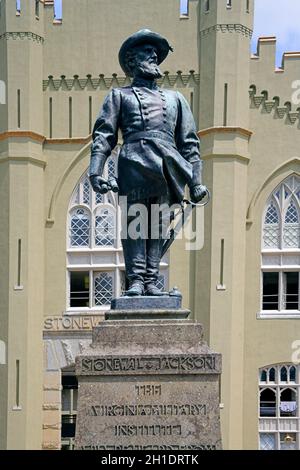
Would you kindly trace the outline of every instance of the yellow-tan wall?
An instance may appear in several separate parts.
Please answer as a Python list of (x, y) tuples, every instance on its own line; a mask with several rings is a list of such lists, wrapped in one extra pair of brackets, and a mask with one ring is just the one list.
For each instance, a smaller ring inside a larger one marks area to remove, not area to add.
[[(129, 2), (105, 0), (64, 0), (62, 24), (53, 23), (53, 9), (49, 2), (42, 10), (39, 21), (33, 15), (34, 0), (23, 0), (21, 17), (16, 17), (14, 2), (6, 1), (5, 15), (0, 20), (0, 36), (9, 30), (17, 34), (0, 40), (0, 79), (7, 83), (8, 105), (0, 105), (0, 217), (3, 222), (0, 232), (0, 278), (1, 314), (0, 337), (7, 345), (8, 365), (0, 365), (0, 379), (4, 387), (0, 400), (0, 448), (59, 448), (60, 444), (60, 367), (70, 366), (79, 341), (89, 341), (82, 331), (45, 333), (45, 357), (42, 350), (43, 319), (50, 316), (61, 317), (66, 311), (66, 231), (68, 206), (72, 192), (89, 163), (89, 95), (93, 98), (93, 122), (110, 87), (127, 83), (118, 63), (117, 54), (121, 42), (131, 33), (143, 27), (148, 27), (164, 34), (176, 50), (161, 66), (165, 74), (162, 86), (178, 89), (190, 101), (193, 92), (194, 112), (201, 138), (204, 163), (204, 182), (212, 191), (212, 201), (204, 212), (204, 248), (199, 252), (184, 251), (184, 240), (176, 242), (170, 256), (170, 286), (178, 285), (184, 296), (184, 306), (191, 306), (193, 317), (201, 321), (210, 345), (223, 354), (222, 399), (222, 427), (224, 448), (258, 448), (258, 369), (268, 364), (291, 361), (291, 344), (297, 337), (298, 320), (259, 320), (262, 216), (268, 196), (285, 177), (299, 170), (299, 120), (292, 124), (287, 115), (278, 119), (275, 106), (269, 114), (261, 100), (259, 108), (253, 101), (253, 94), (259, 97), (263, 91), (268, 91), (268, 100), (279, 97), (281, 106), (291, 101), (291, 83), (298, 78), (299, 59), (285, 59), (284, 71), (274, 72), (274, 43), (261, 40), (258, 58), (250, 59), (250, 36), (247, 30), (206, 30), (218, 24), (242, 24), (250, 30), (252, 26), (253, 2), (250, 2), (251, 14), (246, 14), (235, 1), (232, 10), (226, 9), (225, 0), (211, 0), (211, 13), (204, 15), (197, 0), (191, 1), (189, 19), (179, 17), (179, 0), (133, 0)], [(54, 342), (71, 340), (69, 363), (62, 360), (51, 368), (47, 362), (48, 348), (54, 348)], [(22, 238), (21, 290), (15, 290), (17, 271), (17, 240)], [(224, 83), (229, 84), (227, 129), (223, 129)], [(20, 409), (15, 408), (16, 386), (16, 360), (20, 360)], [(220, 289), (220, 254), (221, 238), (225, 241), (224, 284)], [(17, 129), (16, 95), (21, 89), (21, 128)], [(53, 104), (53, 139), (49, 139), (49, 97)], [(69, 139), (69, 97), (73, 100), (72, 139)], [(23, 135), (3, 135), (8, 131), (24, 131)], [(253, 92), (249, 101), (248, 89), (252, 85)], [(24, 30), (35, 35), (22, 37)]]

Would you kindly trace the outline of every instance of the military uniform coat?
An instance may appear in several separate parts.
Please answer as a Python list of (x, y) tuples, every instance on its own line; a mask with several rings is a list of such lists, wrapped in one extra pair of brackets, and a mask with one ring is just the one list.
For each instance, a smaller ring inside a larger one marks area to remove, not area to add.
[(154, 82), (152, 89), (145, 86), (138, 86), (139, 82), (133, 82), (132, 86), (113, 89), (106, 98), (93, 130), (93, 141), (91, 155), (90, 175), (102, 175), (104, 163), (118, 142), (118, 130), (121, 130), (124, 142), (119, 154), (118, 171), (119, 194), (127, 196), (129, 201), (135, 201), (147, 198), (169, 194), (172, 202), (180, 202), (183, 198), (186, 184), (191, 185), (193, 177), (193, 163), (200, 161), (200, 150), (193, 117), (189, 106), (184, 97), (177, 91), (159, 89)]

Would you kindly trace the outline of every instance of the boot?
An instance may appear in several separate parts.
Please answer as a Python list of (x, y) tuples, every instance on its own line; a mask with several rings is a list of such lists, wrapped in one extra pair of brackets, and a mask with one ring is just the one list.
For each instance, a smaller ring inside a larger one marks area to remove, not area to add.
[(146, 284), (145, 291), (145, 296), (163, 296), (168, 294), (166, 292), (162, 292), (154, 283), (148, 283), (150, 284)]
[(134, 280), (136, 281), (133, 281), (129, 288), (125, 293), (125, 296), (142, 296), (144, 293), (144, 286), (143, 282), (139, 280)]

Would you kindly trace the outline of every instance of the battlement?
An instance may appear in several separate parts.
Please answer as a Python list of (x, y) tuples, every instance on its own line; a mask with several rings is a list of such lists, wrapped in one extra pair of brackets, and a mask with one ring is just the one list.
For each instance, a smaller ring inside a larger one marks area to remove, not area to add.
[(284, 52), (282, 56), (282, 60), (281, 67), (275, 67), (276, 59), (276, 46), (277, 40), (276, 36), (264, 36), (258, 38), (257, 45), (257, 52), (251, 56), (251, 60), (259, 63), (261, 67), (265, 67), (265, 71), (267, 72), (267, 67), (275, 73), (280, 73), (287, 72), (295, 75), (296, 80), (296, 74), (300, 75), (299, 74), (299, 69), (300, 65), (299, 61), (300, 57), (300, 52), (296, 51), (288, 52)]
[(19, 24), (24, 24), (24, 20), (26, 20), (31, 17), (38, 21), (43, 19), (43, 9), (53, 10), (51, 16), (54, 23), (62, 24), (62, 0), (0, 0), (0, 16), (6, 17), (9, 25), (15, 15)]
[(252, 55), (250, 62), (250, 89), (251, 107), (259, 109), (262, 114), (273, 114), (274, 119), (282, 119), (285, 123), (290, 125), (299, 122), (300, 114), (299, 83), (300, 61), (300, 52), (285, 52), (282, 57), (281, 67), (276, 67), (276, 36), (269, 37), (259, 37), (257, 45), (257, 50), (256, 54)]
[(253, 27), (254, 0), (199, 0), (200, 22), (200, 31), (206, 30), (216, 25), (239, 25), (252, 31)]

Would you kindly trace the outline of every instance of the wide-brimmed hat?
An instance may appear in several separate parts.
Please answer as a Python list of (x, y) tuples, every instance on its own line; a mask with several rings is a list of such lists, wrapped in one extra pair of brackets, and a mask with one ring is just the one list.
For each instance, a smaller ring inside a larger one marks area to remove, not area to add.
[(145, 44), (149, 44), (154, 45), (157, 51), (158, 63), (159, 64), (163, 62), (167, 56), (170, 50), (172, 51), (173, 49), (165, 38), (159, 34), (152, 31), (148, 29), (143, 29), (135, 33), (125, 40), (120, 49), (119, 54), (119, 61), (122, 68), (125, 73), (130, 76), (132, 73), (130, 69), (127, 64), (126, 57), (127, 52), (131, 49), (137, 46)]

